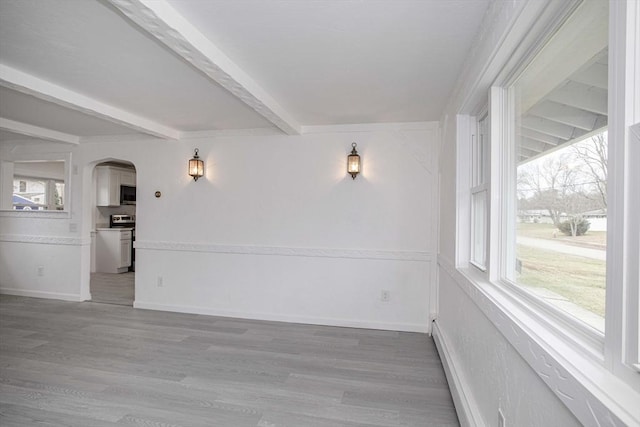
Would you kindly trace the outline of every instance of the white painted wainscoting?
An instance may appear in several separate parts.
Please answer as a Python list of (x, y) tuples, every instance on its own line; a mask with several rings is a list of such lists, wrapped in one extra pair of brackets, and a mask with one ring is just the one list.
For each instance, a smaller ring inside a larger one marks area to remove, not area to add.
[[(135, 307), (171, 311), (313, 324), (422, 332), (429, 332), (429, 313), (425, 306), (430, 298), (428, 285), (433, 269), (433, 256), (427, 252), (393, 251), (221, 245), (170, 242), (136, 241), (137, 266)], [(389, 301), (382, 301), (381, 290), (389, 291)]]
[(440, 315), (434, 327), (435, 339), (445, 367), (460, 418), (468, 421), (468, 425), (498, 425), (498, 409), (502, 410), (511, 425), (562, 425), (628, 426), (637, 424), (638, 414), (634, 400), (638, 396), (631, 388), (602, 367), (579, 354), (576, 348), (546, 333), (542, 327), (493, 285), (475, 283), (442, 258), (438, 259), (440, 283)]
[(57, 299), (73, 301), (82, 301), (86, 299), (81, 293), (80, 280), (80, 264), (83, 248), (90, 246), (90, 240), (75, 237), (19, 234), (0, 234), (0, 289), (0, 293), (32, 297)]

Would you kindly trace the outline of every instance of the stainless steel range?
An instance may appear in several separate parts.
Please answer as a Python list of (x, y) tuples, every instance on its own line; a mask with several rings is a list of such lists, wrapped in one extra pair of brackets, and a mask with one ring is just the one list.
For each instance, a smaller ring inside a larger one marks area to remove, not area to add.
[(119, 214), (110, 215), (110, 228), (125, 228), (123, 227), (134, 228), (135, 226), (135, 216), (133, 215)]
[(110, 228), (132, 228), (131, 259), (131, 266), (129, 267), (129, 271), (135, 271), (135, 215), (119, 214), (110, 215)]

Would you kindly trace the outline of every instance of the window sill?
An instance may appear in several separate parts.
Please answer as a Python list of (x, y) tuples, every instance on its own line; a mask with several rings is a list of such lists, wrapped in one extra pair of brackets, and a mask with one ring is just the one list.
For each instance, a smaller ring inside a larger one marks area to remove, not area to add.
[[(497, 291), (503, 294), (519, 309), (526, 312), (536, 320), (538, 324), (544, 325), (553, 333), (568, 343), (580, 349), (582, 354), (589, 354), (594, 362), (604, 364), (604, 320), (602, 320), (602, 330), (599, 330), (594, 326), (595, 322), (588, 323), (578, 317), (573, 317), (569, 314), (569, 310), (565, 311), (530, 290), (512, 283), (488, 284)], [(574, 311), (579, 310), (575, 304)]]
[(0, 210), (0, 217), (24, 218), (55, 219), (66, 219), (70, 218), (70, 212), (65, 210), (63, 211), (33, 211), (11, 210)]
[[(469, 261), (469, 264), (477, 269), (482, 273), (484, 274), (487, 271), (485, 266), (479, 263), (477, 263), (473, 261)], [(473, 275), (478, 274), (476, 273), (478, 272), (474, 271), (475, 274)], [(483, 278), (484, 280), (484, 276), (480, 276)]]

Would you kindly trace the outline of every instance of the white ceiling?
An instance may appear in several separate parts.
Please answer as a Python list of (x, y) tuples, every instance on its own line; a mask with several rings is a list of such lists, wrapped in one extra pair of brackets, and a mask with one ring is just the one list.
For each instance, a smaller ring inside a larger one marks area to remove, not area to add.
[(66, 143), (78, 138), (140, 133), (175, 139), (189, 132), (237, 129), (272, 128), (291, 134), (305, 132), (303, 126), (439, 120), (490, 0), (211, 0), (56, 0), (0, 0), (0, 115), (1, 141), (25, 133), (55, 140), (62, 133)]

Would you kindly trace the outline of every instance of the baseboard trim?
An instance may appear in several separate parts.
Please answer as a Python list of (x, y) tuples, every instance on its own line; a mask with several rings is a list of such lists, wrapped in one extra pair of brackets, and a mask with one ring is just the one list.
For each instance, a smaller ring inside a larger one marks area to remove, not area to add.
[(37, 298), (52, 299), (68, 301), (80, 302), (85, 300), (78, 294), (71, 294), (54, 292), (40, 291), (29, 290), (9, 288), (0, 287), (0, 294)]
[(461, 371), (457, 369), (458, 363), (456, 363), (455, 358), (451, 352), (446, 338), (435, 321), (432, 326), (432, 335), (442, 362), (445, 373), (454, 402), (460, 424), (464, 427), (481, 427), (485, 425), (470, 392), (467, 392), (468, 388), (467, 383)]
[(270, 313), (261, 313), (253, 312), (249, 313), (236, 311), (195, 306), (162, 304), (140, 301), (136, 300), (133, 304), (134, 308), (162, 311), (197, 314), (215, 316), (257, 320), (272, 321), (305, 324), (327, 326), (346, 327), (368, 329), (398, 331), (407, 332), (430, 333), (429, 325), (425, 324), (360, 321), (356, 321), (347, 319), (323, 318), (300, 316), (293, 316)]

